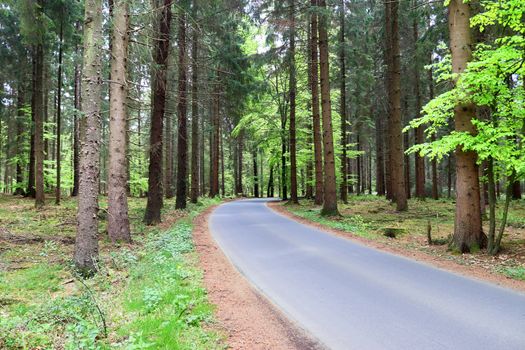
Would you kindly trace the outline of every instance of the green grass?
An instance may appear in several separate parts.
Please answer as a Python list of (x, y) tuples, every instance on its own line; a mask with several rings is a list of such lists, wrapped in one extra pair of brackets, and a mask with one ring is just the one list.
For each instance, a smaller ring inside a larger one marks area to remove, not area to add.
[[(185, 211), (173, 211), (174, 201), (166, 201), (163, 217), (175, 222), (172, 226), (164, 225), (164, 229), (147, 227), (141, 222), (146, 200), (133, 198), (129, 202), (134, 244), (117, 247), (111, 246), (105, 236), (105, 221), (101, 221), (100, 260), (99, 273), (92, 279), (82, 281), (76, 278), (71, 267), (72, 246), (62, 239), (74, 237), (75, 227), (76, 200), (66, 199), (60, 207), (49, 204), (44, 210), (35, 210), (30, 200), (0, 195), (0, 233), (12, 237), (39, 238), (31, 241), (10, 241), (0, 249), (0, 349), (217, 349), (225, 347), (222, 336), (209, 327), (213, 322), (213, 308), (207, 298), (192, 241), (192, 219), (219, 200), (203, 199), (197, 205), (190, 204)], [(105, 200), (101, 199), (101, 208), (106, 206)]]
[(512, 278), (513, 279), (521, 280), (525, 281), (525, 267), (519, 266), (517, 267), (508, 267), (501, 269), (501, 272), (508, 277)]

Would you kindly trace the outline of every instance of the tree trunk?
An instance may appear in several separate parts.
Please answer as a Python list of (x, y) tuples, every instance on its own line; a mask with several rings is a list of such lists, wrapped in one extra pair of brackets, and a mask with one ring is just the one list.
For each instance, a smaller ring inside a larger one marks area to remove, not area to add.
[(33, 92), (35, 96), (35, 132), (34, 140), (35, 164), (35, 206), (39, 208), (43, 207), (45, 203), (44, 184), (44, 159), (45, 155), (44, 144), (44, 93), (43, 89), (44, 75), (44, 51), (43, 44), (37, 44), (35, 48), (35, 56), (36, 64), (35, 71), (36, 77)]
[(16, 136), (15, 143), (17, 160), (16, 161), (16, 188), (13, 194), (16, 195), (24, 195), (23, 180), (23, 172), (21, 155), (23, 150), (22, 151), (23, 140), (24, 122), (23, 124), (24, 116), (24, 110), (23, 110), (25, 101), (24, 96), (24, 91), (22, 86), (22, 82), (19, 81), (17, 91), (17, 109), (15, 125), (16, 129)]
[[(192, 42), (192, 93), (192, 128), (191, 135), (192, 133), (191, 144), (191, 191), (190, 195), (192, 203), (197, 203), (199, 195), (199, 131), (198, 90), (198, 46), (199, 36), (198, 29), (194, 27)], [(194, 0), (193, 17), (196, 18), (196, 11), (197, 1)]]
[(58, 61), (57, 84), (57, 94), (56, 117), (56, 177), (55, 202), (58, 206), (60, 204), (61, 194), (61, 122), (61, 110), (62, 102), (61, 104), (62, 94), (62, 82), (63, 46), (63, 21), (62, 19), (60, 24), (59, 41), (59, 52)]
[(328, 27), (328, 17), (326, 13), (326, 0), (319, 0), (319, 4), (323, 12), (319, 17), (319, 37), (321, 92), (321, 98), (323, 134), (324, 168), (324, 198), (323, 207), (321, 213), (328, 216), (338, 215), (336, 189), (336, 180), (332, 124), (331, 111), (329, 68), (328, 35), (327, 31)]
[(521, 192), (521, 185), (520, 181), (514, 181), (512, 185), (512, 199), (515, 200), (520, 200), (522, 195)]
[(315, 205), (322, 205), (324, 198), (323, 192), (324, 188), (323, 181), (323, 151), (322, 147), (321, 126), (319, 107), (319, 78), (318, 43), (318, 27), (317, 0), (311, 0), (311, 6), (313, 9), (310, 20), (311, 22), (311, 39), (310, 43), (311, 69), (310, 75), (311, 83), (312, 112), (313, 130), (314, 154), (315, 182)]
[[(415, 118), (420, 118), (421, 103), (420, 80), (420, 74), (418, 62), (419, 62), (417, 53), (419, 36), (418, 31), (418, 18), (414, 17), (413, 22), (413, 27), (414, 61), (413, 60), (414, 77), (415, 110)], [(426, 197), (425, 188), (425, 166), (424, 157), (421, 157), (417, 152), (415, 155), (415, 196), (418, 198), (422, 198)], [(421, 144), (425, 142), (424, 131), (424, 126), (420, 126), (415, 129), (415, 144)]]
[(118, 241), (130, 242), (131, 238), (128, 214), (127, 189), (127, 99), (128, 94), (127, 79), (127, 62), (129, 38), (128, 34), (129, 20), (129, 10), (127, 0), (114, 0), (113, 19), (112, 51), (111, 58), (110, 107), (109, 136), (109, 165), (108, 188), (108, 224), (107, 229), (110, 240), (114, 243)]
[(289, 91), (290, 114), (289, 139), (290, 155), (290, 199), (292, 203), (298, 203), (297, 172), (296, 147), (296, 78), (295, 55), (295, 0), (290, 0), (290, 6), (290, 44), (289, 52), (290, 68), (289, 86), (290, 92)]
[(383, 126), (382, 119), (379, 115), (375, 115), (375, 127), (376, 131), (375, 135), (376, 141), (376, 191), (379, 196), (385, 195), (384, 169), (384, 160), (383, 137)]
[(36, 103), (37, 97), (35, 93), (36, 79), (36, 69), (37, 63), (36, 50), (36, 46), (32, 46), (32, 83), (31, 106), (31, 113), (30, 136), (30, 149), (29, 153), (28, 176), (28, 185), (26, 191), (26, 196), (34, 198), (35, 196), (35, 125)]
[[(480, 195), (477, 160), (477, 153), (470, 151), (464, 151), (460, 146), (456, 150), (456, 213), (453, 240), (455, 245), (462, 253), (469, 252), (473, 249), (483, 248), (486, 244), (486, 237), (482, 230), (481, 222)], [(458, 74), (462, 73), (471, 57), (470, 14), (469, 4), (465, 4), (462, 0), (451, 0), (449, 7), (449, 19), (450, 43), (453, 73)], [(456, 105), (454, 112), (456, 131), (473, 134), (477, 131), (471, 121), (475, 116), (475, 108), (473, 104)]]
[(281, 118), (281, 185), (282, 193), (280, 193), (282, 200), (288, 200), (287, 189), (287, 185), (286, 154), (287, 149), (286, 144), (286, 114), (281, 106), (281, 112), (280, 110)]
[(345, 49), (345, 5), (344, 0), (341, 0), (340, 11), (340, 40), (339, 44), (340, 46), (339, 50), (340, 72), (340, 106), (341, 128), (341, 179), (340, 192), (341, 200), (345, 203), (347, 203), (347, 190), (348, 186), (347, 179), (347, 168), (346, 164), (347, 158), (347, 123), (346, 100), (346, 82)]
[[(80, 134), (79, 119), (80, 117), (79, 112), (81, 108), (80, 105), (80, 72), (79, 68), (78, 63), (75, 63), (74, 72), (74, 106), (75, 110), (73, 116), (73, 187), (71, 195), (74, 197), (78, 195), (79, 179), (79, 155), (80, 145), (79, 138)], [(78, 47), (76, 51), (78, 54)]]
[(238, 187), (236, 190), (236, 195), (238, 196), (242, 196), (243, 194), (243, 181), (242, 183), (243, 177), (243, 156), (244, 136), (244, 132), (245, 131), (241, 130), (238, 137), (238, 161), (237, 159), (238, 168), (237, 172), (238, 176)]
[(253, 154), (252, 159), (253, 157), (253, 168), (254, 188), (254, 197), (258, 198), (259, 196), (259, 179), (258, 175), (257, 158), (257, 148), (254, 148)]
[(178, 113), (178, 132), (177, 155), (177, 180), (176, 203), (176, 209), (182, 209), (186, 208), (187, 187), (188, 146), (187, 141), (187, 86), (186, 31), (186, 17), (185, 10), (181, 9), (179, 13), (178, 49), (179, 51), (179, 65), (178, 63), (179, 72), (178, 77), (179, 83), (178, 92), (179, 90)]
[(98, 258), (98, 201), (101, 133), (100, 118), (101, 88), (102, 51), (102, 0), (85, 0), (84, 44), (82, 90), (82, 112), (83, 110), (80, 161), (80, 173), (77, 224), (77, 232), (74, 259), (76, 265), (84, 275), (90, 275), (96, 272), (96, 262)]
[(269, 198), (273, 198), (274, 196), (274, 168), (272, 164), (270, 167), (269, 181), (268, 179), (267, 197)]
[(220, 93), (219, 86), (220, 82), (217, 78), (216, 85), (213, 99), (212, 118), (212, 137), (211, 141), (210, 164), (210, 197), (215, 197), (219, 195), (219, 156), (220, 158), (219, 149), (219, 141), (220, 133), (219, 129), (220, 125), (220, 107), (219, 103), (220, 99)]
[(225, 195), (225, 171), (224, 150), (224, 142), (223, 131), (223, 127), (222, 123), (219, 123), (219, 140), (220, 144), (219, 145), (220, 149), (220, 153), (221, 173), (221, 196), (224, 197)]
[(159, 36), (155, 46), (155, 64), (156, 68), (153, 77), (152, 116), (151, 114), (150, 145), (149, 156), (150, 160), (148, 174), (148, 197), (144, 221), (148, 225), (155, 225), (161, 221), (161, 209), (163, 205), (163, 189), (162, 182), (163, 122), (165, 110), (166, 95), (167, 65), (169, 50), (169, 46), (171, 19), (171, 8), (172, 0), (156, 0), (157, 8), (161, 8), (158, 23), (159, 27), (158, 30)]
[[(432, 198), (436, 200), (439, 199), (438, 174), (437, 160), (434, 156), (431, 161), (432, 177)], [(433, 73), (431, 67), (428, 71), (429, 93), (429, 99), (430, 101), (434, 99), (434, 92)], [(431, 138), (431, 142), (434, 142), (436, 139), (436, 135), (432, 134)], [(430, 57), (430, 63), (432, 63), (432, 57)]]
[(389, 70), (391, 74), (390, 82), (388, 91), (389, 95), (389, 103), (391, 111), (389, 121), (390, 143), (389, 151), (390, 153), (390, 176), (393, 198), (396, 204), (396, 211), (404, 211), (408, 209), (404, 171), (404, 154), (402, 128), (401, 108), (400, 69), (400, 50), (399, 43), (398, 14), (399, 0), (394, 0), (386, 3), (386, 7), (390, 7), (389, 12), (391, 18), (387, 21), (388, 25), (386, 30), (391, 41), (390, 53), (391, 57), (389, 61), (391, 66)]

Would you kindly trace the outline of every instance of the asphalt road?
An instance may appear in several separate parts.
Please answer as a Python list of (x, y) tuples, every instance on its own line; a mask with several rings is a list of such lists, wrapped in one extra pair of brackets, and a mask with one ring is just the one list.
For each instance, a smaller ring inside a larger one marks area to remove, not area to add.
[(330, 349), (368, 350), (381, 349), (470, 349), (525, 350), (525, 295), (493, 285), (473, 280), (404, 258), (370, 248), (355, 242), (327, 234), (284, 217), (267, 208), (264, 200), (243, 200), (223, 204), (214, 211), (210, 220), (212, 235), (224, 252), (244, 276), (291, 319)]

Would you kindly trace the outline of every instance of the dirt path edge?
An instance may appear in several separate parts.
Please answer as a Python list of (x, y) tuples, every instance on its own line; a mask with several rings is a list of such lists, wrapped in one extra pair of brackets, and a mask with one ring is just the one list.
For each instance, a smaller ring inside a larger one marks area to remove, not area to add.
[(199, 258), (199, 264), (204, 273), (204, 284), (208, 292), (209, 301), (216, 306), (215, 314), (219, 323), (218, 328), (227, 335), (227, 343), (231, 349), (244, 349), (248, 350), (277, 349), (289, 350), (296, 349), (305, 350), (324, 349), (324, 346), (291, 321), (264, 296), (260, 293), (245, 279), (224, 254), (211, 235), (208, 219), (218, 205), (209, 208), (194, 219), (193, 239)]
[(379, 242), (360, 237), (350, 232), (336, 229), (309, 220), (301, 217), (291, 212), (284, 207), (282, 202), (276, 201), (267, 203), (267, 207), (280, 215), (305, 225), (342, 238), (355, 241), (364, 245), (387, 252), (424, 263), (431, 266), (483, 282), (487, 282), (502, 287), (508, 288), (523, 294), (525, 293), (525, 281), (516, 280), (480, 267), (462, 265), (454, 261), (442, 258), (419, 251), (415, 251), (404, 249), (400, 247), (388, 246)]

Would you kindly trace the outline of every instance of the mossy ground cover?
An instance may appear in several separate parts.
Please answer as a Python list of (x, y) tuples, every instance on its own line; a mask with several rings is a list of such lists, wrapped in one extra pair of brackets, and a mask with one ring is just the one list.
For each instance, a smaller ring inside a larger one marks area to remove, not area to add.
[[(426, 200), (413, 199), (409, 200), (409, 210), (405, 212), (395, 212), (395, 206), (383, 198), (371, 195), (349, 196), (348, 204), (339, 203), (340, 217), (324, 217), (320, 215), (320, 207), (314, 205), (313, 201), (302, 200), (300, 205), (292, 205), (288, 203), (284, 206), (287, 210), (301, 217), (335, 229), (352, 233), (358, 236), (407, 249), (418, 250), (466, 265), (478, 265), (511, 278), (525, 280), (525, 200), (512, 201), (509, 214), (508, 226), (504, 234), (501, 253), (495, 257), (489, 256), (483, 250), (472, 254), (461, 255), (449, 249), (447, 244), (453, 231), (455, 208), (452, 199)], [(428, 245), (427, 232), (430, 224), (432, 239), (436, 244)], [(390, 229), (396, 232), (396, 238), (391, 238), (384, 236)], [(484, 221), (484, 229), (488, 232), (488, 222)], [(501, 211), (497, 212), (497, 219), (501, 218)], [(503, 202), (497, 206), (502, 207)]]
[[(208, 303), (191, 237), (193, 217), (218, 201), (205, 199), (183, 211), (174, 211), (174, 200), (165, 201), (164, 223), (154, 228), (144, 226), (141, 222), (146, 199), (130, 198), (130, 216), (134, 241), (131, 245), (111, 246), (105, 233), (105, 211), (101, 210), (100, 253), (99, 273), (93, 279), (85, 280), (77, 278), (71, 265), (76, 225), (76, 200), (65, 199), (60, 207), (49, 203), (43, 210), (35, 210), (32, 200), (0, 194), (0, 348), (5, 349), (219, 349), (225, 347), (223, 336), (213, 330), (213, 307)], [(101, 197), (101, 209), (106, 207), (105, 199)]]

